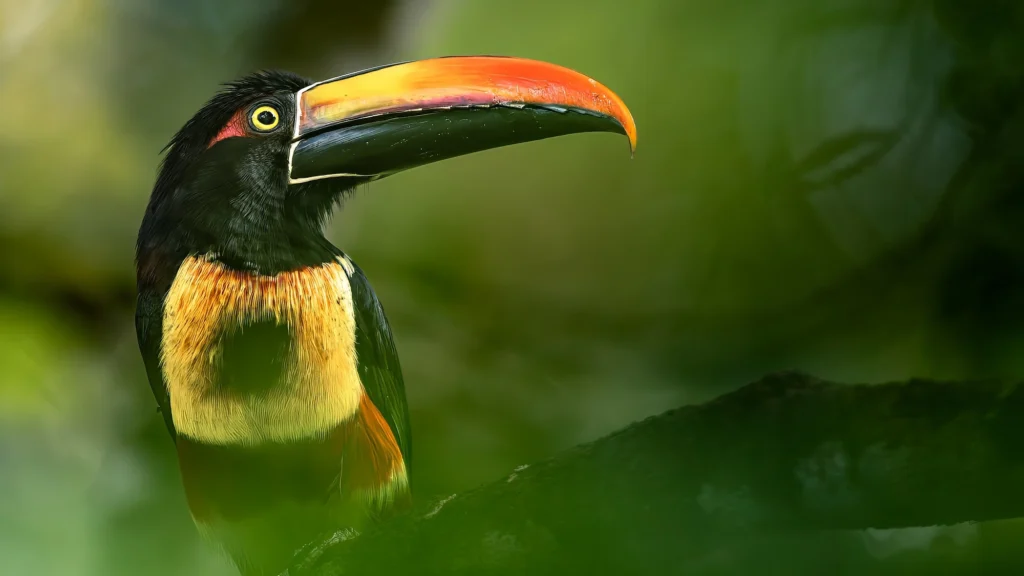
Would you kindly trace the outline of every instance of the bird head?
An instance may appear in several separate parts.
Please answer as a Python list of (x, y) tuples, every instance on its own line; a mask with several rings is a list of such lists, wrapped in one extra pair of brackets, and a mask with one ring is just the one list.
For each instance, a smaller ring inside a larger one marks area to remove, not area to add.
[(175, 264), (188, 254), (211, 254), (235, 269), (272, 273), (314, 263), (330, 256), (321, 229), (341, 195), (361, 184), (429, 163), (492, 148), (578, 132), (606, 131), (627, 134), (632, 152), (637, 138), (632, 116), (619, 97), (598, 82), (566, 68), (534, 60), (500, 57), (448, 57), (384, 66), (316, 83), (286, 72), (259, 72), (227, 85), (184, 125), (170, 142), (140, 230), (138, 249), (140, 284), (166, 284)]

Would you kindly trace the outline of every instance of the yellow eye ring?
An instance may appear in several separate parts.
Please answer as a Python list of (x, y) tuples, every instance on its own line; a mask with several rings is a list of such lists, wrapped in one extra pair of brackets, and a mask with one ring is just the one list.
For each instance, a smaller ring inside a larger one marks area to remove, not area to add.
[(250, 122), (254, 129), (261, 132), (268, 132), (273, 130), (279, 125), (280, 119), (280, 115), (277, 109), (269, 105), (261, 105), (254, 109), (250, 116)]

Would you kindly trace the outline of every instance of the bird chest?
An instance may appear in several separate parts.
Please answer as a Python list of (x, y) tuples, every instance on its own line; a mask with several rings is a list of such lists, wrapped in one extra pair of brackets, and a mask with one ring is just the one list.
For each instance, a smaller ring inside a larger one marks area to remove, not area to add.
[(356, 364), (355, 327), (350, 280), (351, 264), (343, 257), (316, 267), (305, 267), (272, 275), (233, 270), (209, 257), (189, 257), (181, 264), (165, 300), (160, 362), (169, 395), (174, 424), (179, 433), (196, 440), (219, 444), (251, 444), (274, 441), (287, 441), (324, 435), (357, 412), (362, 391)]

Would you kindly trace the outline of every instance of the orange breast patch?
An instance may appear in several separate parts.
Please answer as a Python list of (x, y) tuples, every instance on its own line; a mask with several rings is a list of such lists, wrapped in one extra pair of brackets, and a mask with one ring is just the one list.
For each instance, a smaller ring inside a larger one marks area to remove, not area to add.
[[(290, 271), (271, 276), (232, 270), (208, 257), (189, 257), (181, 264), (165, 301), (160, 365), (169, 393), (174, 425), (180, 434), (205, 443), (250, 445), (324, 436), (357, 413), (362, 393), (356, 362), (354, 317), (348, 271), (351, 265), (344, 259), (318, 266)], [(267, 391), (254, 395), (220, 394), (215, 383), (220, 336), (228, 328), (270, 319), (287, 326), (292, 339), (281, 382)]]

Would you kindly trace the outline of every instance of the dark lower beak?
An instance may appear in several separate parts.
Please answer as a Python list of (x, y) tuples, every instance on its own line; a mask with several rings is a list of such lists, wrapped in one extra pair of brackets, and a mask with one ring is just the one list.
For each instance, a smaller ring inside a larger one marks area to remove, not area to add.
[(617, 132), (628, 136), (632, 153), (636, 146), (636, 129), (632, 117), (621, 99), (603, 85), (577, 72), (551, 64), (526, 59), (497, 57), (447, 57), (387, 66), (312, 85), (297, 93), (294, 141), (292, 146), (290, 176), (292, 183), (339, 176), (375, 179), (428, 163), (501, 146), (580, 132)]

